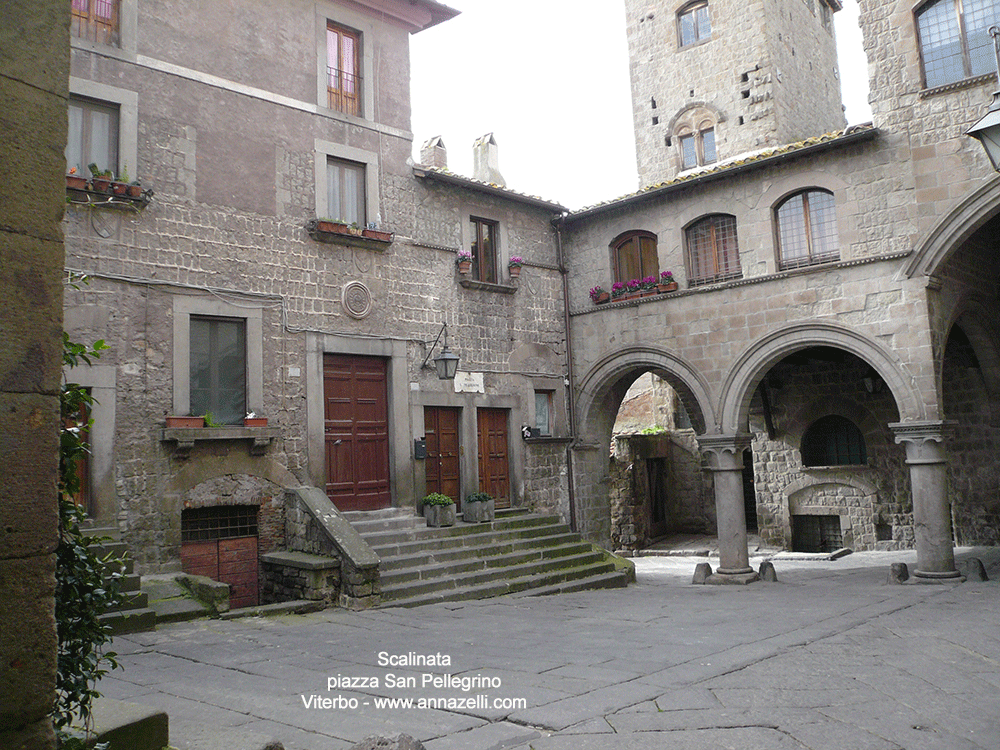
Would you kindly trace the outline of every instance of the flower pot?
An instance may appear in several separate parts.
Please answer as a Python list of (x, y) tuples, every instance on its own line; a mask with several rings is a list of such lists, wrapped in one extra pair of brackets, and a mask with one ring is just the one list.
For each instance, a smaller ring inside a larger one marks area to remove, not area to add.
[(472, 261), (470, 260), (458, 260), (458, 266), (459, 272), (463, 275), (467, 275), (471, 273)]
[(101, 177), (94, 177), (91, 182), (92, 182), (93, 190), (100, 193), (107, 193), (110, 191), (111, 181), (109, 178)]
[(204, 417), (200, 416), (166, 416), (166, 428), (183, 428), (187, 429), (204, 427)]
[(363, 229), (363, 235), (364, 237), (381, 241), (388, 242), (392, 241), (393, 236), (392, 233), (371, 229)]
[(129, 186), (125, 183), (115, 181), (111, 183), (111, 188), (112, 192), (116, 195), (123, 196), (127, 195)]
[(511, 279), (519, 278), (521, 271), (521, 266), (514, 265), (509, 267), (509, 274)]
[(658, 291), (661, 293), (666, 293), (678, 290), (678, 282), (671, 282), (664, 284), (662, 283), (658, 285)]
[(134, 198), (141, 198), (143, 189), (141, 185), (128, 185), (128, 193), (129, 197)]
[(594, 299), (593, 298), (594, 304), (601, 304), (605, 303), (609, 301), (610, 297), (609, 293), (603, 292)]
[(495, 516), (495, 500), (491, 498), (490, 500), (485, 502), (479, 501), (471, 501), (466, 500), (463, 505), (463, 520), (467, 523), (481, 523), (493, 521)]
[(87, 185), (87, 181), (85, 178), (75, 175), (66, 174), (66, 184), (67, 188), (79, 190), (85, 190)]
[(442, 527), (453, 526), (456, 521), (456, 507), (453, 503), (448, 505), (425, 505), (423, 509), (426, 522), (428, 527)]
[(268, 418), (258, 417), (248, 417), (244, 419), (244, 427), (267, 427), (268, 423)]

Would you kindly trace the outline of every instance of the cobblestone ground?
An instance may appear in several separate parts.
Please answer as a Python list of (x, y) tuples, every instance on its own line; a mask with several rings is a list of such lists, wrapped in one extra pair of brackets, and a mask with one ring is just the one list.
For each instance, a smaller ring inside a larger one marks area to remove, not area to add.
[[(409, 733), (429, 748), (640, 749), (751, 748), (829, 750), (996, 750), (1000, 741), (1000, 582), (887, 585), (889, 564), (913, 560), (912, 553), (869, 553), (822, 562), (774, 559), (780, 582), (742, 587), (690, 586), (695, 557), (638, 559), (638, 583), (626, 589), (537, 598), (515, 598), (356, 613), (335, 610), (309, 615), (178, 624), (114, 640), (125, 669), (108, 676), (100, 687), (110, 697), (165, 709), (170, 716), (172, 746), (185, 750), (258, 748), (274, 737), (293, 750), (345, 749), (368, 735)], [(992, 579), (1000, 578), (1000, 548), (959, 551), (984, 560)], [(439, 665), (404, 665), (428, 654)], [(383, 703), (383, 699), (413, 699), (413, 706)]]

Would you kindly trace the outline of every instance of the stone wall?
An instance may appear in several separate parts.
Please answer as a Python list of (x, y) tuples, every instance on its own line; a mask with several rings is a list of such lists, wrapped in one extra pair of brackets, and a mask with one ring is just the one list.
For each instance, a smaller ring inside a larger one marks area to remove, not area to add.
[(0, 353), (0, 411), (5, 415), (0, 440), (3, 481), (0, 485), (0, 590), (4, 591), (0, 614), (0, 747), (44, 750), (56, 746), (49, 715), (55, 696), (57, 632), (53, 614), (55, 549), (58, 540), (57, 483), (60, 415), (63, 236), (60, 225), (65, 195), (62, 151), (66, 141), (66, 84), (68, 73), (69, 10), (67, 4), (58, 0), (43, 0), (32, 3), (4, 3), (0, 32), (0, 89), (4, 143), (0, 154), (0, 262), (0, 321), (5, 345)]

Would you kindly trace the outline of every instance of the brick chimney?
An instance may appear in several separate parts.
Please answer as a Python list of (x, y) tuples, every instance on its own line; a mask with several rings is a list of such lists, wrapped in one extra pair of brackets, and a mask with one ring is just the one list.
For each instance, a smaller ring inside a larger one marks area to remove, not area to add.
[(428, 140), (421, 146), (420, 155), (420, 161), (423, 166), (431, 167), (442, 170), (447, 170), (447, 152), (441, 136), (434, 136)]
[(498, 148), (492, 133), (488, 133), (474, 141), (474, 154), (473, 177), (476, 180), (504, 187), (505, 181), (499, 171), (498, 166)]

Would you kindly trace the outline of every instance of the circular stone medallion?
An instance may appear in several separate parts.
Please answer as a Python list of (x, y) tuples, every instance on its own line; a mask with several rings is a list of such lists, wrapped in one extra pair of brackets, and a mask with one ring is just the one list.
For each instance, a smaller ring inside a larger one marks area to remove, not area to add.
[(342, 296), (342, 304), (346, 313), (356, 319), (361, 319), (369, 315), (372, 309), (372, 297), (370, 291), (364, 283), (357, 281), (350, 281), (343, 287)]

